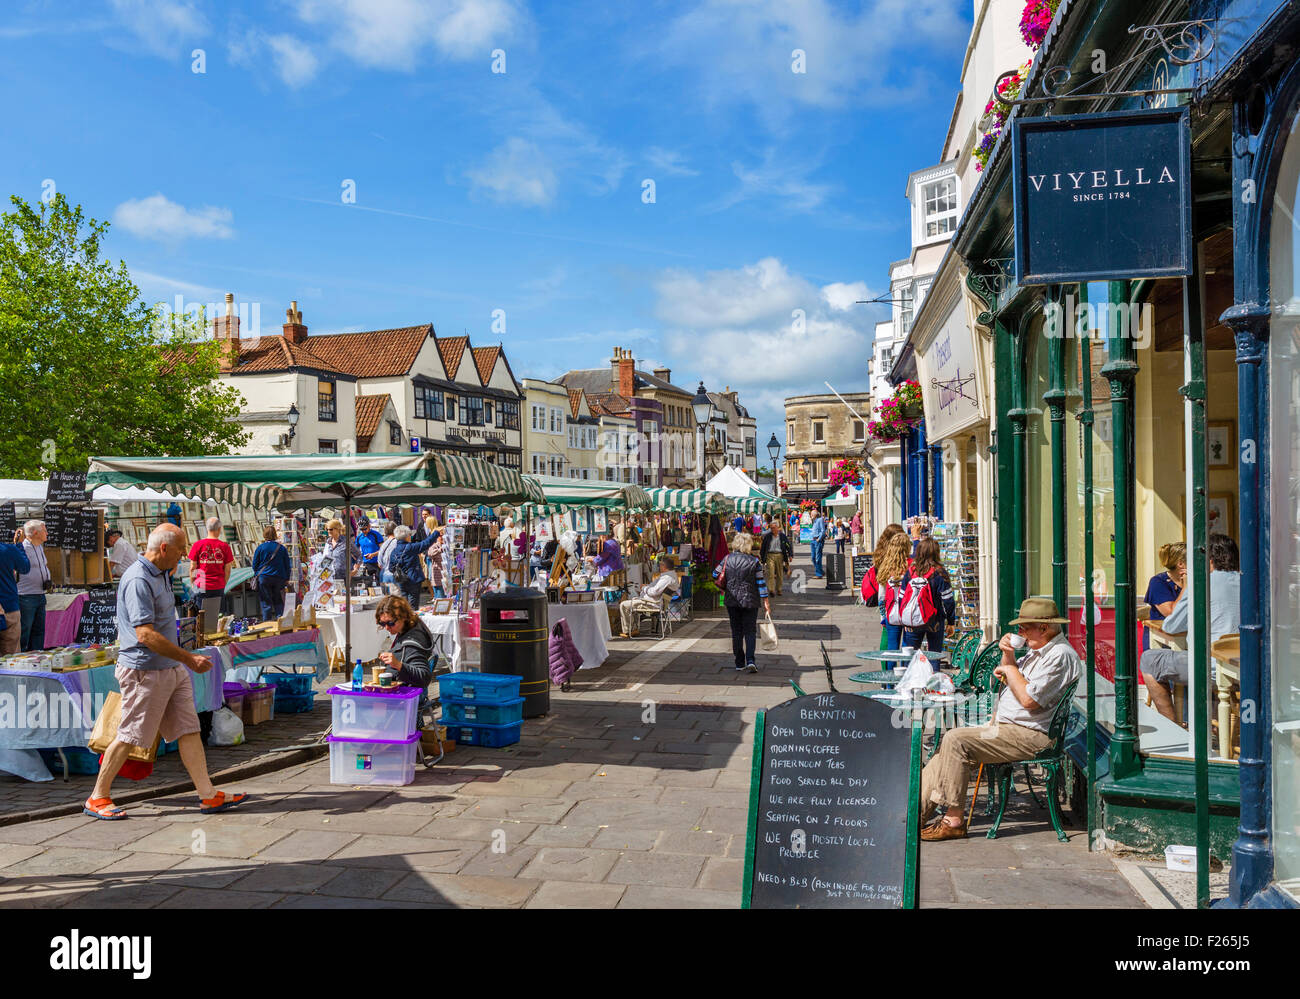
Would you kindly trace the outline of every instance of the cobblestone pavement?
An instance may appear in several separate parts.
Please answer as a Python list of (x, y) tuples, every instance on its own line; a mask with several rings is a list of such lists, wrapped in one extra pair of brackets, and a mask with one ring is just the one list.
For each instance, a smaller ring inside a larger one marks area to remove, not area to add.
[[(551, 713), (525, 723), (521, 743), (503, 751), (460, 747), (432, 770), (417, 769), (415, 784), (397, 789), (330, 786), (328, 760), (300, 764), (230, 786), (257, 796), (247, 807), (225, 814), (200, 818), (191, 793), (132, 804), (127, 820), (110, 824), (75, 815), (0, 826), (0, 907), (602, 907), (736, 907), (740, 901), (755, 712), (788, 699), (792, 679), (808, 692), (827, 689), (818, 642), (825, 642), (841, 676), (858, 668), (850, 653), (878, 645), (878, 615), (854, 605), (852, 591), (831, 592), (811, 578), (806, 592), (774, 600), (781, 651), (759, 657), (762, 673), (738, 675), (732, 670), (728, 626), (722, 616), (702, 616), (663, 639), (616, 640), (606, 665), (579, 673), (571, 693), (552, 692)], [(921, 845), (920, 901), (923, 906), (1144, 907), (1144, 901), (1108, 855), (1087, 853), (1084, 831), (1072, 827), (1069, 843), (1059, 844), (1044, 814), (1021, 792), (1011, 801), (999, 840), (984, 839), (987, 820), (977, 815), (970, 839)], [(807, 572), (806, 549), (800, 549), (799, 567)]]

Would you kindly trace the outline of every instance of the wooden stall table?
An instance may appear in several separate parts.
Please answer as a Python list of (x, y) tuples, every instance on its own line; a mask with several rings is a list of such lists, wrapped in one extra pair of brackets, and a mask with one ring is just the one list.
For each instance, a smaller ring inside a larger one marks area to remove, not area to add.
[(1211, 655), (1216, 664), (1215, 681), (1218, 698), (1219, 755), (1225, 759), (1237, 759), (1237, 727), (1234, 722), (1231, 699), (1232, 687), (1240, 683), (1240, 634), (1230, 634), (1223, 636), (1211, 645)]

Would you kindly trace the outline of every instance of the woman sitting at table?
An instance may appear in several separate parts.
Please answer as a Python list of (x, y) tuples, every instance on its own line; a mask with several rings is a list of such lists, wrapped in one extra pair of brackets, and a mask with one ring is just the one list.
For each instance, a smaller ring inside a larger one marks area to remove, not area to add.
[[(1150, 608), (1149, 620), (1161, 621), (1167, 618), (1186, 582), (1186, 546), (1184, 542), (1174, 542), (1160, 546), (1158, 557), (1165, 570), (1150, 579), (1144, 599)], [(1143, 652), (1149, 648), (1149, 634), (1143, 628)]]
[(425, 690), (430, 683), (433, 673), (433, 637), (429, 630), (417, 616), (407, 600), (396, 596), (386, 596), (380, 600), (375, 612), (377, 624), (394, 638), (391, 649), (378, 655), (384, 665), (395, 671), (397, 682)]

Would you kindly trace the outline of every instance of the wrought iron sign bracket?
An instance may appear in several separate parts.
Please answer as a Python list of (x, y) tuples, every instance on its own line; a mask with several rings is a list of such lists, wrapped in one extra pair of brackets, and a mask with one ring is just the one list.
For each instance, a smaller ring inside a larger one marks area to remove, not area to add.
[(1008, 99), (1001, 96), (1000, 87), (1004, 81), (1016, 75), (1016, 69), (999, 76), (994, 89), (994, 97), (1002, 106), (1011, 107), (1051, 104), (1057, 101), (1130, 97), (1147, 97), (1195, 93), (1195, 88), (1154, 87), (1145, 89), (1112, 91), (1090, 89), (1096, 86), (1104, 86), (1104, 81), (1118, 78), (1152, 54), (1160, 52), (1175, 66), (1198, 64), (1211, 54), (1216, 43), (1209, 20), (1197, 19), (1142, 26), (1131, 25), (1127, 30), (1130, 35), (1142, 33), (1138, 50), (1126, 60), (1084, 80), (1072, 89), (1067, 90), (1072, 74), (1067, 65), (1055, 65), (1045, 70), (1038, 79), (1038, 87), (1045, 96)]

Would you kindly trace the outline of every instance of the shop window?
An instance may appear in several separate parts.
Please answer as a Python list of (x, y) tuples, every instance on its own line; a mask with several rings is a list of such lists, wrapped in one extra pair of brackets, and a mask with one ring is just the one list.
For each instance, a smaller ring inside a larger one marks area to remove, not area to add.
[(488, 427), (492, 426), (494, 421), (493, 414), (493, 408), (494, 404), (492, 400), (488, 399), (483, 399), (483, 421), (481, 425)]
[(460, 424), (466, 426), (484, 426), (485, 414), (483, 397), (473, 396), (465, 397), (461, 411)]
[(530, 424), (531, 430), (541, 432), (545, 432), (546, 428), (547, 414), (547, 409), (544, 405), (532, 404), (530, 408), (531, 419)]
[(795, 424), (791, 422), (787, 424), (786, 446), (794, 445), (795, 431)]
[(403, 434), (400, 425), (392, 421), (388, 422), (389, 429), (390, 445), (397, 445), (399, 446), (403, 444)]
[(336, 383), (332, 380), (321, 378), (318, 382), (318, 419), (323, 422), (337, 422), (337, 416)]
[(416, 419), (442, 420), (444, 415), (443, 406), (443, 396), (441, 391), (425, 386), (416, 386), (414, 390), (415, 410)]
[(865, 441), (865, 425), (863, 421), (859, 420), (853, 420), (853, 443), (860, 443)]
[(520, 430), (520, 403), (512, 401), (506, 401), (499, 404), (497, 410), (497, 424), (498, 428)]
[[(898, 289), (898, 298), (900, 305), (900, 331), (898, 339), (903, 340), (910, 334), (913, 318), (913, 290), (909, 284)], [(882, 371), (880, 375), (885, 376), (888, 371)]]
[(445, 418), (448, 423), (455, 423), (457, 420), (457, 396), (448, 393), (445, 397)]

